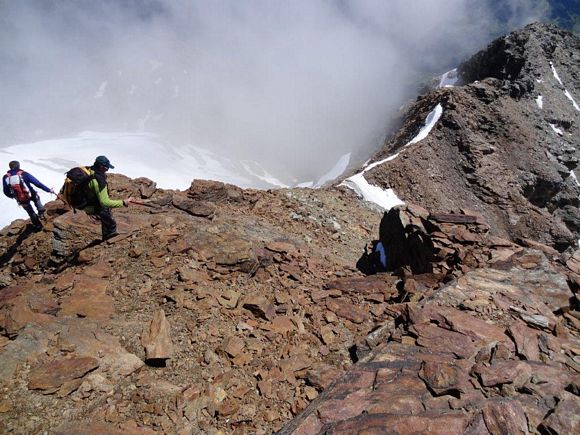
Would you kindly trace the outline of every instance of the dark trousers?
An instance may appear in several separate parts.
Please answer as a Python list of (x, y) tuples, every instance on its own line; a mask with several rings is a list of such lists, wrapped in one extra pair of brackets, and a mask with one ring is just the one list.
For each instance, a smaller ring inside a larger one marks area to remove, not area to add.
[(19, 204), (22, 206), (29, 216), (33, 225), (36, 227), (42, 227), (38, 214), (34, 210), (32, 206), (33, 202), (39, 214), (44, 215), (45, 209), (42, 203), (38, 194), (34, 193), (29, 201)]
[(102, 237), (104, 241), (106, 239), (117, 232), (117, 225), (114, 219), (110, 208), (103, 208), (98, 211), (97, 215), (101, 221), (102, 233)]

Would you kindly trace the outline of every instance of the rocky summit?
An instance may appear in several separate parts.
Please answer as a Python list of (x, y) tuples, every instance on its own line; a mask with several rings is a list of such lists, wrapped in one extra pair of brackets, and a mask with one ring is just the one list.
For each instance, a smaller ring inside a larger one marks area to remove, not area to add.
[[(384, 211), (339, 184), (320, 189), (245, 190), (216, 181), (194, 180), (186, 191), (159, 190), (151, 179), (110, 175), (111, 197), (140, 197), (140, 204), (114, 211), (120, 234), (101, 243), (99, 223), (57, 201), (49, 203), (43, 230), (35, 233), (27, 221), (17, 220), (0, 231), (0, 427), (2, 433), (109, 434), (173, 433), (178, 434), (354, 434), (447, 434), (578, 433), (580, 429), (580, 319), (578, 299), (580, 264), (578, 215), (579, 187), (573, 172), (578, 162), (579, 37), (550, 26), (534, 24), (496, 41), (459, 67), (457, 85), (431, 90), (410, 105), (403, 124), (374, 159), (379, 163), (363, 173), (374, 186), (393, 189), (406, 204)], [(442, 111), (429, 134), (413, 142), (428, 116), (439, 104)], [(378, 252), (368, 251), (380, 241), (386, 263), (377, 264)]]
[[(441, 88), (420, 97), (410, 108), (399, 132), (388, 141), (378, 157), (383, 157), (399, 152), (399, 156), (367, 172), (368, 181), (380, 186), (393, 188), (403, 200), (419, 204), (429, 209), (442, 210), (472, 209), (482, 214), (497, 235), (515, 240), (532, 237), (562, 251), (571, 246), (576, 246), (580, 229), (579, 190), (578, 180), (571, 171), (577, 168), (579, 156), (578, 143), (580, 135), (580, 108), (574, 98), (580, 101), (580, 37), (552, 26), (534, 24), (498, 40), (458, 67), (459, 86)], [(439, 105), (441, 109), (441, 117), (427, 138), (410, 146), (403, 146), (414, 136), (429, 112)]]

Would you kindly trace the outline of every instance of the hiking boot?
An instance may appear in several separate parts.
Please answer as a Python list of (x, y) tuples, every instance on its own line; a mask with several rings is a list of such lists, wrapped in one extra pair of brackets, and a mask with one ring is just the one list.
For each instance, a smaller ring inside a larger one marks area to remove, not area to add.
[(105, 241), (110, 239), (120, 234), (118, 232), (114, 232), (103, 236), (102, 239), (102, 241)]
[(43, 221), (46, 220), (45, 212), (43, 211), (41, 212), (39, 212), (38, 215), (39, 219)]

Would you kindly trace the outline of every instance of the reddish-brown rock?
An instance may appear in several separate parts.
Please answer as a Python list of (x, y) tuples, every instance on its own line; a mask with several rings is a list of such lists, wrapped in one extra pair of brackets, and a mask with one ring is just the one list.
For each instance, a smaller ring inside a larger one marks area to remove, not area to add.
[(491, 365), (479, 364), (474, 367), (474, 371), (480, 378), (482, 385), (489, 387), (509, 383), (518, 386), (524, 385), (532, 375), (532, 370), (529, 365), (522, 362), (510, 360), (511, 361), (499, 361), (495, 362)]
[(522, 406), (516, 400), (498, 400), (488, 402), (483, 408), (483, 416), (487, 429), (492, 435), (515, 434), (529, 434), (527, 420)]
[(572, 434), (580, 432), (580, 398), (574, 394), (564, 393), (562, 399), (558, 404), (553, 412), (541, 423), (540, 428), (548, 433), (554, 433), (563, 434), (567, 433)]
[(75, 282), (70, 295), (63, 298), (58, 316), (72, 316), (85, 317), (97, 320), (107, 320), (114, 312), (113, 299), (107, 294), (108, 280), (82, 275), (75, 278)]
[(368, 319), (369, 315), (367, 311), (362, 307), (360, 307), (352, 303), (348, 300), (344, 298), (340, 298), (336, 299), (331, 299), (326, 301), (327, 306), (329, 310), (333, 311), (338, 316), (351, 321), (354, 323), (361, 323)]
[(439, 435), (460, 434), (466, 427), (469, 421), (469, 416), (462, 413), (431, 413), (433, 414), (414, 415), (372, 414), (362, 415), (346, 420), (334, 425), (324, 426), (323, 433), (331, 435), (361, 433), (362, 429), (366, 435), (381, 435), (385, 433), (386, 428), (394, 433), (402, 435), (427, 434)]
[(173, 345), (170, 333), (171, 328), (165, 316), (164, 309), (156, 311), (150, 324), (143, 333), (142, 338), (142, 342), (146, 352), (146, 360), (164, 360), (172, 357), (173, 351)]
[(509, 327), (508, 332), (513, 339), (516, 346), (516, 352), (529, 361), (540, 361), (540, 356), (538, 338), (538, 333), (537, 331), (527, 327), (519, 321)]
[(99, 366), (97, 359), (89, 357), (83, 358), (76, 358), (64, 360), (56, 360), (39, 367), (30, 372), (28, 388), (32, 390), (46, 390), (53, 391), (68, 382), (81, 377)]
[(468, 371), (463, 367), (445, 362), (435, 362), (427, 361), (423, 364), (420, 375), (425, 382), (429, 389), (437, 395), (447, 394), (453, 392), (466, 392), (470, 387), (468, 383)]

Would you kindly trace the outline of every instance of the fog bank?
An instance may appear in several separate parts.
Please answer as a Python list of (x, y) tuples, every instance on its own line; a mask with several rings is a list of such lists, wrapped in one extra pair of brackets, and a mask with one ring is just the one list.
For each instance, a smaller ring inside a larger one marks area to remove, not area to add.
[(446, 67), (479, 49), (498, 33), (542, 17), (547, 12), (545, 0), (388, 0), (274, 0), (216, 1), (198, 0), (8, 0), (0, 2), (0, 146), (77, 134), (85, 130), (103, 131), (148, 132), (159, 134), (167, 144), (190, 144), (238, 158), (253, 158), (288, 182), (315, 179), (346, 153), (363, 156), (377, 146), (393, 112), (403, 102), (418, 71), (444, 71)]

